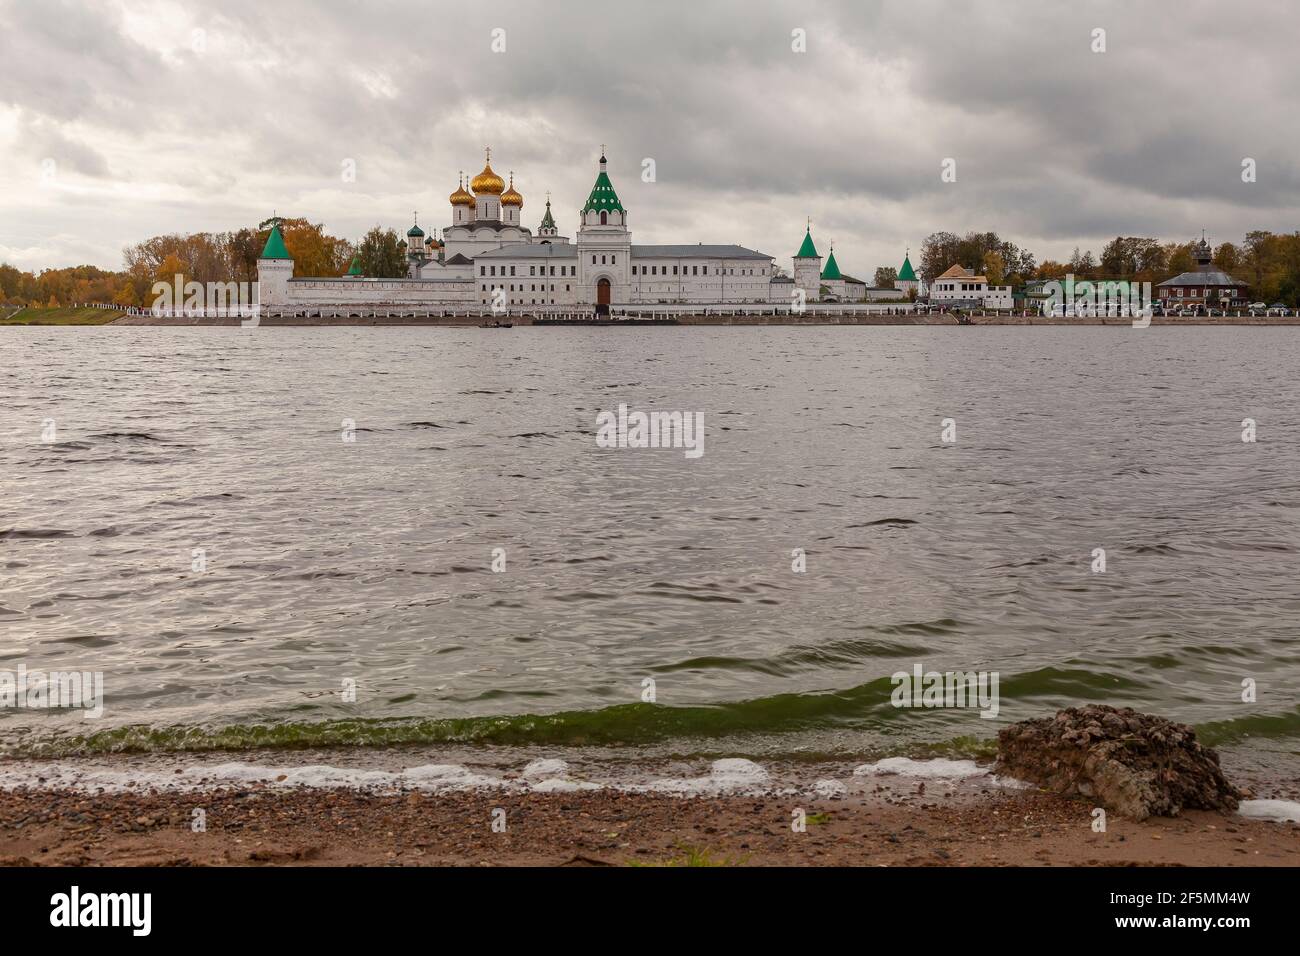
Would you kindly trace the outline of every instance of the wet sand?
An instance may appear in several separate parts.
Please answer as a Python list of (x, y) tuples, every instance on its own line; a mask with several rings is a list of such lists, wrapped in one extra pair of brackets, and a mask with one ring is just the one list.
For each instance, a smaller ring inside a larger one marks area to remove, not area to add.
[[(567, 866), (571, 865), (1133, 866), (1138, 865), (1300, 866), (1300, 826), (1203, 812), (1137, 823), (1111, 815), (1105, 833), (1093, 832), (1090, 805), (1035, 791), (983, 788), (962, 794), (934, 781), (896, 780), (863, 793), (811, 800), (795, 796), (678, 796), (605, 790), (561, 793), (484, 791), (376, 794), (352, 789), (273, 788), (262, 785), (204, 791), (91, 792), (40, 788), (0, 791), (0, 863), (7, 865), (159, 865)], [(791, 827), (796, 807), (807, 815), (804, 833)], [(194, 810), (203, 809), (206, 832), (193, 831)]]

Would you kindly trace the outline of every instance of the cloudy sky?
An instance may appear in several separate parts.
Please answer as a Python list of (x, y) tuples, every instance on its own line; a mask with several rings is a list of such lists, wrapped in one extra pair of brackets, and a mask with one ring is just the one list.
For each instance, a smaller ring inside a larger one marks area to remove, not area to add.
[[(440, 0), (157, 0), (0, 0), (0, 259), (28, 269), (88, 263), (119, 269), (123, 246), (159, 233), (234, 229), (276, 213), (322, 221), (331, 233), (355, 239), (374, 223), (405, 228), (416, 209), (425, 228), (445, 226), (458, 169), (478, 173), (488, 143), (499, 174), (514, 170), (526, 224), (535, 227), (550, 190), (560, 230), (571, 236), (603, 142), (636, 242), (739, 242), (774, 255), (787, 269), (809, 215), (821, 249), (833, 238), (842, 269), (866, 278), (935, 230), (992, 230), (1051, 259), (1121, 234), (1238, 240), (1247, 229), (1300, 229), (1300, 130), (1293, 115), (1300, 82), (1300, 8), (1293, 2), (1179, 2), (773, 2), (698, 0), (451, 3)], [(944, 159), (956, 160), (956, 183), (940, 181)], [(1242, 161), (1257, 163), (1257, 182), (1242, 182)], [(796, 29), (806, 31), (806, 53), (792, 50)], [(641, 181), (646, 158), (655, 160), (655, 182)], [(1105, 53), (1092, 52), (1098, 28), (1105, 30)], [(492, 50), (496, 29), (504, 29), (505, 51)], [(343, 179), (346, 161), (355, 161), (355, 182)]]

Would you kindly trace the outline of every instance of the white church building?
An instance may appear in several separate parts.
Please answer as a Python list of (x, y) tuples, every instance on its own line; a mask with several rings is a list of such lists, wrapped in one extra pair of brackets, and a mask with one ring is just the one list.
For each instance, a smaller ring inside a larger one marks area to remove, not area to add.
[(779, 274), (772, 256), (734, 244), (633, 244), (627, 213), (608, 175), (607, 160), (602, 151), (593, 188), (580, 211), (575, 242), (560, 234), (549, 201), (536, 233), (522, 224), (523, 196), (491, 169), (490, 150), (483, 170), (449, 196), (452, 217), (439, 242), (414, 224), (407, 234), (407, 278), (367, 278), (356, 266), (344, 277), (297, 277), (278, 225), (274, 225), (258, 262), (260, 304), (280, 314), (308, 314), (321, 309), (334, 312), (458, 307), (515, 311), (574, 309), (603, 313), (612, 305), (697, 303), (701, 305), (790, 304), (800, 288), (806, 301), (847, 300), (845, 285), (832, 256), (826, 272), (808, 234), (793, 261), (793, 279)]

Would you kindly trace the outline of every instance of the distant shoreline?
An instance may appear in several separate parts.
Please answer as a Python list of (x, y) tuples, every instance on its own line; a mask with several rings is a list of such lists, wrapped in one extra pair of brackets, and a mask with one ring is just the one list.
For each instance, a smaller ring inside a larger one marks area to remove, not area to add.
[[(990, 326), (1094, 326), (1133, 327), (1130, 317), (1077, 317), (1055, 318), (994, 313), (965, 315), (961, 323), (953, 314), (891, 314), (876, 312), (839, 314), (820, 312), (800, 316), (748, 314), (726, 315), (706, 314), (587, 320), (510, 313), (498, 319), (481, 315), (443, 316), (264, 316), (258, 324), (263, 327), (388, 327), (477, 328), (485, 326), (548, 327), (737, 326), (799, 327), (804, 326), (937, 326), (941, 327)], [(22, 309), (0, 318), (0, 327), (90, 325), (182, 327), (241, 327), (239, 317), (178, 317), (129, 314), (122, 310), (81, 307), (58, 308)], [(1300, 326), (1300, 316), (1153, 317), (1151, 326)]]
[[(579, 321), (536, 320), (528, 315), (507, 315), (496, 321), (516, 327), (638, 327), (671, 325), (682, 326), (760, 326), (783, 327), (816, 326), (929, 326), (952, 327), (989, 326), (1107, 326), (1132, 328), (1132, 319), (1112, 317), (1055, 318), (998, 314), (979, 314), (967, 316), (969, 323), (961, 323), (951, 315), (889, 315), (864, 314), (837, 316), (820, 315), (801, 317), (785, 315), (681, 315), (669, 320), (631, 319)], [(265, 317), (258, 323), (262, 327), (327, 327), (404, 326), (460, 328), (479, 328), (486, 323), (480, 316), (448, 317), (378, 317), (360, 318), (334, 317)], [(1300, 326), (1300, 316), (1281, 317), (1250, 317), (1152, 318), (1150, 326)], [(182, 326), (239, 327), (240, 320), (233, 318), (175, 318), (144, 316), (126, 316), (107, 323), (116, 326)]]

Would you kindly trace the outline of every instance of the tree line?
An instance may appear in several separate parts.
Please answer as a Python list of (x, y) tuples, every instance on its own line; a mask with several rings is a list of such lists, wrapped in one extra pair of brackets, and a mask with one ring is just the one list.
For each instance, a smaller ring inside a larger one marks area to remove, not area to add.
[[(173, 282), (176, 275), (200, 282), (256, 281), (256, 262), (269, 234), (269, 227), (248, 227), (231, 232), (159, 235), (124, 249), (122, 270), (114, 272), (87, 265), (31, 273), (0, 263), (0, 303), (19, 305), (55, 306), (86, 302), (109, 302), (122, 306), (147, 306), (153, 301), (152, 286), (157, 281)], [(1037, 260), (1033, 253), (991, 232), (969, 232), (962, 237), (950, 232), (934, 232), (922, 244), (919, 273), (927, 284), (956, 263), (986, 276), (991, 284), (1017, 287), (1036, 279), (1057, 279), (1071, 273), (1080, 278), (1159, 282), (1195, 268), (1194, 240), (1179, 244), (1148, 237), (1117, 237), (1106, 244), (1099, 256), (1076, 248), (1068, 261)], [(398, 279), (407, 275), (406, 245), (395, 230), (375, 226), (356, 243), (328, 234), (322, 224), (295, 217), (281, 220), (282, 235), (298, 276), (341, 276), (356, 256), (363, 276)], [(1300, 307), (1300, 232), (1280, 234), (1259, 230), (1248, 233), (1240, 243), (1224, 242), (1213, 250), (1214, 265), (1249, 285), (1252, 298)], [(896, 279), (895, 267), (881, 267), (873, 275), (876, 286), (892, 287)]]
[[(919, 274), (928, 284), (956, 263), (987, 276), (990, 284), (1020, 286), (1031, 280), (1059, 279), (1070, 273), (1079, 278), (1124, 280), (1157, 283), (1197, 268), (1194, 249), (1199, 240), (1176, 243), (1148, 237), (1117, 237), (1107, 243), (1099, 255), (1076, 248), (1067, 262), (1048, 259), (1038, 263), (1033, 254), (1001, 239), (996, 233), (969, 233), (960, 237), (950, 232), (935, 232), (923, 242)], [(1281, 234), (1258, 230), (1249, 232), (1240, 243), (1227, 241), (1212, 249), (1214, 266), (1250, 286), (1250, 297), (1270, 303), (1280, 301), (1291, 307), (1300, 306), (1300, 232)]]
[[(28, 272), (0, 263), (0, 302), (13, 305), (60, 306), (90, 302), (112, 303), (121, 306), (149, 306), (153, 301), (152, 286), (157, 281), (172, 283), (178, 273), (186, 282), (254, 282), (257, 278), (256, 263), (270, 233), (270, 227), (248, 227), (231, 232), (171, 234), (154, 237), (123, 249), (123, 269), (115, 272), (87, 265)], [(328, 234), (323, 225), (300, 218), (279, 220), (286, 248), (295, 261), (296, 276), (340, 276), (347, 272), (355, 255), (364, 276), (396, 279), (407, 275), (406, 244), (395, 230), (375, 226), (357, 243)]]

